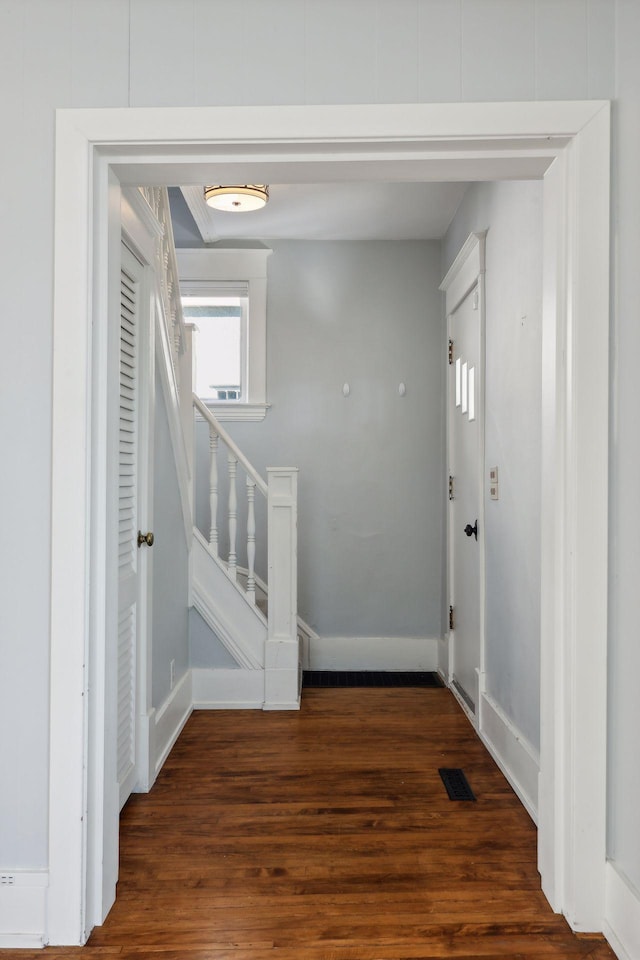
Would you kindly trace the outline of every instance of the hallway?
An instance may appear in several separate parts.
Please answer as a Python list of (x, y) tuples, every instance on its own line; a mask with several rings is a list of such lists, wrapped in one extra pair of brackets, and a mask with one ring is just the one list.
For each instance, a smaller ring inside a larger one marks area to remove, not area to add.
[[(103, 928), (95, 928), (88, 947), (0, 952), (3, 958), (58, 960), (74, 957), (170, 960), (347, 960), (418, 958), (542, 958), (606, 960), (615, 956), (601, 938), (575, 938), (562, 918), (553, 914), (540, 890), (536, 864), (536, 830), (447, 689), (310, 689), (303, 692), (301, 713), (230, 711), (194, 712), (150, 795), (133, 795), (123, 811), (121, 825), (121, 865), (118, 899)], [(478, 802), (450, 802), (438, 775), (438, 767), (463, 767)]]

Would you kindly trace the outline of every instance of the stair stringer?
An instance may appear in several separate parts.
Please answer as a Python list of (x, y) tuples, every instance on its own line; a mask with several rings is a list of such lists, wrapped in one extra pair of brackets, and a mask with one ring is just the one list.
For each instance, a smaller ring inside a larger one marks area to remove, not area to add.
[(246, 670), (264, 670), (267, 635), (267, 621), (259, 609), (249, 603), (241, 589), (229, 576), (223, 564), (213, 556), (200, 532), (194, 528), (191, 558), (191, 581), (192, 605), (219, 639), (239, 666)]

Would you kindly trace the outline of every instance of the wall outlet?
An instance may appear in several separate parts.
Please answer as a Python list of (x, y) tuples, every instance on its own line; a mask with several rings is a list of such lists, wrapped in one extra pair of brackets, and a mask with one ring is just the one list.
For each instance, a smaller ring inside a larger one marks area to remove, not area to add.
[(15, 885), (15, 875), (8, 873), (2, 873), (0, 876), (0, 885), (5, 886), (11, 886)]
[(170, 660), (170, 690), (174, 689), (175, 681), (175, 659)]

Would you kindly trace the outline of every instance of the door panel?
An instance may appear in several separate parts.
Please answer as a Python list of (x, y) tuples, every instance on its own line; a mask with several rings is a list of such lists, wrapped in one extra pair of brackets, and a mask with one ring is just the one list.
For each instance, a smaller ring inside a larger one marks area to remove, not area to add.
[(474, 714), (478, 700), (478, 673), (480, 666), (480, 545), (483, 534), (479, 522), (481, 510), (480, 429), (480, 391), (481, 381), (480, 358), (480, 325), (479, 292), (476, 284), (469, 292), (449, 318), (450, 337), (453, 343), (449, 391), (449, 468), (453, 478), (450, 505), (450, 541), (451, 585), (450, 602), (453, 606), (452, 657), (453, 681)]
[(124, 805), (136, 783), (137, 775), (136, 757), (137, 739), (137, 662), (140, 583), (137, 540), (139, 501), (138, 478), (139, 416), (139, 350), (141, 287), (143, 266), (123, 243), (121, 249), (120, 336), (118, 469), (118, 645), (117, 710), (117, 772), (120, 809)]

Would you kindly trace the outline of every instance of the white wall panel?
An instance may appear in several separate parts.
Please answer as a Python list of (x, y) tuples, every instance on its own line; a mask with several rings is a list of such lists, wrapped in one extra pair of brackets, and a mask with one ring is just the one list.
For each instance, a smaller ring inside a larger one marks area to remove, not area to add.
[(254, 103), (269, 104), (304, 102), (304, 64), (305, 6), (297, 0), (277, 0), (267, 3), (262, 0), (246, 0), (238, 5), (224, 0), (195, 0), (195, 40), (194, 47), (196, 77), (195, 96), (197, 105), (229, 105)]
[(72, 15), (72, 107), (104, 107), (127, 106), (129, 94), (129, 0), (94, 0), (89, 4), (84, 0), (73, 0)]
[(562, 4), (554, 0), (537, 0), (536, 7), (535, 39), (536, 43), (536, 98), (541, 99), (552, 99), (560, 95), (568, 99), (578, 99), (587, 97), (588, 86), (587, 77), (587, 0), (563, 0)]
[(534, 0), (462, 0), (462, 100), (471, 102), (480, 101), (526, 100), (535, 98), (534, 41)]
[(0, 769), (4, 770), (0, 804), (3, 864), (46, 867), (48, 812), (43, 801), (48, 789), (49, 599), (51, 424), (50, 417), (51, 373), (53, 189), (53, 105), (69, 105), (70, 2), (52, 4), (39, 0), (1, 6), (2, 87), (9, 102), (3, 116), (2, 184), (6, 184), (0, 208), (4, 230), (0, 263), (2, 294), (1, 320), (11, 344), (0, 360), (0, 412), (5, 467), (0, 473), (0, 499), (4, 505), (0, 559), (0, 638), (3, 676), (9, 678), (0, 695), (0, 724), (13, 735), (0, 738)]
[(598, 99), (613, 99), (615, 95), (615, 53), (614, 4), (609, 0), (588, 0), (588, 47), (587, 51), (588, 73), (588, 97)]
[(381, 102), (396, 103), (415, 102), (418, 98), (418, 0), (396, 0), (392, 3), (386, 2), (379, 3), (377, 13), (377, 86), (376, 101)]
[(343, 0), (323, 0), (322, 3), (308, 3), (306, 7), (306, 38), (305, 45), (306, 63), (305, 86), (307, 103), (362, 103), (375, 101), (376, 77), (376, 36), (375, 5), (368, 0), (354, 0), (346, 5)]
[[(0, 471), (0, 499), (5, 506), (0, 563), (0, 610), (4, 684), (0, 698), (0, 722), (20, 735), (2, 739), (0, 761), (5, 787), (0, 794), (0, 820), (6, 827), (12, 866), (39, 867), (46, 863), (47, 727), (49, 616), (51, 309), (53, 249), (52, 210), (54, 115), (55, 107), (123, 105), (131, 76), (131, 105), (195, 105), (202, 103), (341, 101), (409, 99), (415, 76), (414, 45), (409, 36), (413, 5), (371, 0), (255, 0), (264, 27), (260, 38), (248, 44), (254, 55), (239, 84), (223, 83), (207, 61), (213, 59), (200, 15), (202, 9), (217, 10), (224, 22), (251, 8), (252, 0), (11, 0), (0, 0), (0, 100), (5, 148), (0, 153), (0, 215), (4, 225), (0, 262), (1, 316), (10, 345), (0, 360), (0, 430), (15, 469)], [(625, 787), (623, 762), (633, 755), (633, 744), (623, 734), (639, 725), (633, 679), (638, 672), (636, 634), (640, 572), (634, 521), (640, 477), (640, 443), (634, 418), (636, 358), (640, 353), (635, 315), (637, 260), (640, 255), (637, 210), (638, 103), (637, 46), (639, 8), (636, 0), (588, 0), (588, 95), (600, 97), (613, 93), (614, 18), (617, 10), (621, 103), (617, 189), (625, 192), (617, 201), (616, 410), (612, 448), (612, 647), (616, 683), (615, 733), (621, 732), (615, 779), (616, 791)], [(418, 0), (418, 97), (425, 101), (533, 98), (535, 94), (533, 51), (533, 0), (464, 0), (464, 60), (461, 61), (460, 0)], [(634, 780), (628, 794), (618, 793), (617, 847), (639, 862), (637, 825), (638, 787)], [(565, 36), (562, 53), (579, 61), (584, 37)], [(560, 73), (548, 96), (568, 96)]]
[(640, 465), (640, 433), (638, 429), (638, 359), (640, 355), (640, 325), (638, 321), (638, 262), (640, 258), (640, 191), (638, 177), (638, 157), (640, 153), (640, 60), (638, 56), (638, 38), (640, 34), (640, 5), (634, 0), (624, 0), (618, 7), (617, 41), (618, 63), (617, 145), (614, 161), (614, 237), (617, 267), (615, 278), (615, 314), (612, 332), (612, 374), (613, 394), (611, 445), (610, 585), (610, 717), (609, 740), (611, 781), (609, 787), (609, 855), (616, 867), (640, 891), (640, 770), (637, 739), (640, 728), (640, 699), (637, 694), (640, 674), (640, 644), (637, 639), (640, 620), (640, 556), (637, 533), (639, 517)]
[(419, 101), (424, 102), (444, 102), (461, 100), (461, 0), (420, 0), (419, 15)]
[[(23, 4), (18, 0), (4, 0), (0, 7), (0, 106), (4, 125), (21, 115), (22, 80), (23, 66), (23, 28), (25, 12)], [(0, 152), (0, 164), (9, 160), (8, 151)]]
[(130, 0), (130, 106), (187, 106), (195, 103), (194, 38), (197, 31), (203, 27), (195, 24), (193, 0)]

